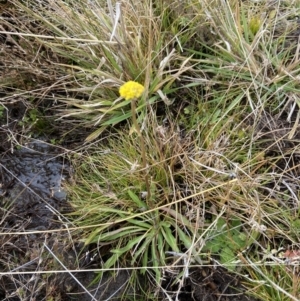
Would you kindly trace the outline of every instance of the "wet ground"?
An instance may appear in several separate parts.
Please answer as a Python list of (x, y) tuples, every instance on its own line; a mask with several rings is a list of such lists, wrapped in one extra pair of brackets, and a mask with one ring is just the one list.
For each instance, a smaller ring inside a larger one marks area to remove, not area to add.
[[(245, 289), (241, 286), (240, 278), (233, 274), (229, 273), (224, 269), (220, 267), (215, 267), (192, 268), (189, 272), (190, 274), (185, 283), (178, 296), (179, 301), (249, 301), (255, 301), (256, 299), (250, 297), (245, 294)], [(168, 279), (171, 280), (172, 276)]]
[(60, 157), (59, 150), (42, 141), (37, 141), (30, 142), (24, 147), (17, 149), (12, 152), (8, 151), (1, 154), (0, 177), (1, 184), (0, 193), (2, 197), (2, 206), (13, 207), (14, 216), (6, 222), (10, 229), (14, 229), (20, 224), (24, 224), (24, 230), (46, 230), (57, 227), (55, 222), (66, 203), (66, 194), (62, 188), (62, 182), (70, 175), (70, 166)]
[[(0, 155), (0, 227), (1, 233), (8, 233), (0, 236), (0, 247), (1, 251), (0, 262), (0, 272), (10, 272), (27, 271), (38, 267), (41, 253), (41, 247), (47, 239), (52, 246), (49, 230), (58, 229), (62, 227), (63, 218), (61, 214), (66, 208), (66, 194), (61, 187), (62, 183), (69, 175), (70, 171), (70, 167), (60, 156), (59, 150), (41, 141), (34, 140), (23, 147), (4, 151)], [(0, 300), (19, 300), (17, 290), (24, 285), (23, 281), (29, 281), (26, 275), (4, 277), (0, 276)], [(32, 230), (33, 234), (23, 235), (14, 235), (13, 232), (24, 232)], [(43, 231), (46, 233), (38, 234), (33, 232)], [(13, 299), (7, 297), (16, 295)], [(25, 289), (24, 294), (27, 294)]]

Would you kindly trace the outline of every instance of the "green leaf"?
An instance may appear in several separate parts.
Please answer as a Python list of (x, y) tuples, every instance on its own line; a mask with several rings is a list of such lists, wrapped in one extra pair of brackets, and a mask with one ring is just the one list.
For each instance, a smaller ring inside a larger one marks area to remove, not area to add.
[[(142, 244), (139, 245), (135, 251), (132, 259), (131, 264), (134, 265), (134, 264), (137, 260), (139, 256), (145, 252), (147, 252), (146, 253), (148, 257), (148, 250), (150, 247), (151, 243), (153, 239), (154, 231), (149, 232), (151, 233), (145, 233), (144, 238), (145, 238)], [(143, 259), (144, 261), (144, 258)], [(148, 260), (147, 261), (148, 263)]]
[(158, 268), (160, 261), (158, 257), (157, 251), (157, 247), (155, 243), (152, 243), (151, 245), (153, 268), (155, 272), (156, 282), (156, 283), (160, 283), (161, 279), (161, 272), (159, 268)]
[(149, 248), (146, 248), (144, 251), (142, 259), (142, 266), (145, 267), (141, 269), (141, 273), (144, 275), (146, 272), (148, 268), (147, 268), (149, 260)]
[(90, 234), (85, 241), (85, 245), (87, 245), (95, 241), (96, 241), (98, 240), (94, 238), (99, 235), (100, 232), (104, 229), (106, 228), (104, 227), (100, 227), (96, 229), (92, 232)]
[(239, 231), (241, 227), (241, 220), (236, 218), (232, 220), (230, 224), (231, 224), (232, 228), (234, 228), (234, 230)]
[(87, 142), (89, 142), (96, 139), (106, 128), (106, 126), (101, 126), (101, 127), (89, 135), (85, 140)]
[[(110, 256), (104, 264), (103, 267), (105, 269), (109, 269), (113, 266), (115, 265), (119, 258), (119, 255), (117, 254), (112, 254), (114, 255)], [(93, 281), (92, 280), (91, 285), (99, 282), (103, 276), (104, 272), (105, 271), (100, 271), (102, 272), (97, 273), (97, 275)]]
[(191, 238), (184, 233), (179, 227), (176, 227), (176, 230), (180, 239), (180, 241), (184, 244), (185, 248), (189, 249), (191, 247), (192, 243), (192, 242)]
[(108, 59), (111, 64), (113, 68), (113, 70), (117, 70), (116, 71), (120, 72), (122, 71), (120, 65), (121, 64), (118, 64), (116, 60), (114, 55), (109, 50), (105, 45), (102, 45), (102, 49), (104, 53), (106, 58)]
[(216, 226), (218, 231), (222, 230), (226, 227), (223, 226), (226, 225), (226, 220), (224, 218), (220, 217), (220, 219), (219, 217), (216, 223)]
[(157, 249), (159, 256), (159, 260), (160, 258), (159, 262), (160, 264), (164, 264), (165, 258), (165, 244), (162, 233), (160, 231), (157, 235), (156, 233), (157, 241)]
[(128, 193), (130, 197), (135, 203), (138, 207), (138, 208), (142, 210), (146, 210), (148, 209), (146, 203), (140, 200), (140, 199), (133, 191), (129, 190), (128, 189)]
[(133, 226), (128, 226), (126, 227), (122, 227), (118, 229), (112, 231), (104, 232), (106, 233), (101, 233), (97, 239), (97, 241), (101, 242), (106, 241), (112, 241), (116, 239), (128, 236), (130, 236), (134, 233), (138, 233), (144, 230), (139, 227)]
[(220, 254), (220, 261), (228, 270), (233, 271), (235, 270), (236, 264), (232, 262), (235, 260), (235, 256), (233, 252), (229, 247), (224, 247), (226, 248), (223, 248)]
[(115, 264), (118, 260), (119, 259), (119, 255), (117, 254), (113, 254), (104, 264), (103, 268), (108, 269), (115, 265)]
[(169, 246), (171, 247), (172, 251), (179, 252), (179, 249), (177, 244), (176, 239), (173, 234), (170, 228), (165, 226), (162, 226), (161, 229), (162, 234), (166, 241)]
[(149, 229), (154, 226), (148, 223), (137, 219), (129, 219), (127, 220), (130, 224), (131, 223), (139, 227), (144, 228), (146, 229), (140, 229), (142, 230)]
[(117, 124), (120, 122), (125, 120), (129, 118), (130, 116), (131, 118), (131, 112), (128, 112), (124, 114), (118, 113), (117, 115), (117, 111), (116, 113), (113, 117), (102, 123), (103, 126), (105, 126)]
[(215, 237), (215, 239), (207, 241), (205, 244), (204, 248), (203, 246), (203, 251), (208, 251), (214, 254), (216, 254), (224, 247), (224, 243), (222, 239), (216, 239)]
[(236, 250), (241, 249), (242, 249), (247, 245), (247, 241), (246, 240), (247, 236), (244, 234), (243, 236), (243, 233), (238, 233), (234, 235), (233, 234), (232, 239), (234, 243), (234, 245), (232, 249)]
[(138, 236), (133, 239), (129, 240), (126, 246), (122, 248), (118, 249), (111, 250), (112, 253), (116, 254), (121, 255), (125, 253), (131, 249), (133, 249), (133, 247), (143, 239), (143, 236)]

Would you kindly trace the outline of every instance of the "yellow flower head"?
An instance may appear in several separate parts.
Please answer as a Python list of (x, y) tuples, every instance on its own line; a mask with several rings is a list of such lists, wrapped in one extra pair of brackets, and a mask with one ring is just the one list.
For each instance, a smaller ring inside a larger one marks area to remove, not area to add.
[(128, 81), (120, 87), (119, 92), (121, 97), (125, 98), (125, 100), (134, 99), (134, 98), (138, 98), (143, 94), (144, 90), (144, 86), (140, 84), (137, 82), (132, 81)]

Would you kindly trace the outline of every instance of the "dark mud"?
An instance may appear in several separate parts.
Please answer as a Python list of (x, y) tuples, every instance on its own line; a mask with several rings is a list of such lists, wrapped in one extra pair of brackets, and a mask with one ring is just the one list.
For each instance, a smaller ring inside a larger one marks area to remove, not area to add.
[[(192, 268), (189, 272), (189, 277), (185, 279), (185, 283), (178, 296), (179, 301), (251, 301), (257, 300), (246, 295), (246, 291), (243, 287), (241, 283), (241, 279), (236, 275), (227, 272), (224, 268), (211, 265), (213, 267)], [(172, 276), (170, 275), (167, 282), (171, 283)], [(165, 289), (168, 290), (171, 288), (165, 283)], [(168, 294), (171, 294), (170, 290)]]
[[(0, 154), (0, 181), (1, 185), (0, 192), (0, 229), (2, 234), (0, 237), (0, 272), (14, 272), (31, 271), (40, 265), (40, 255), (42, 255), (42, 245), (47, 240), (48, 245), (53, 245), (51, 235), (47, 233), (50, 230), (61, 228), (63, 219), (61, 212), (66, 211), (66, 194), (61, 187), (62, 183), (69, 175), (71, 171), (70, 167), (60, 155), (60, 151), (44, 142), (40, 141), (32, 141), (25, 146), (19, 149), (10, 149)], [(33, 275), (20, 275), (16, 276), (0, 276), (0, 300), (23, 300), (17, 291), (28, 282), (23, 292), (24, 300), (27, 300), (27, 295), (31, 294), (35, 295), (33, 288), (30, 288), (30, 277)], [(35, 232), (27, 235), (14, 235), (13, 232), (30, 232)], [(41, 283), (36, 278), (36, 284)], [(45, 231), (39, 235), (38, 231)], [(14, 296), (13, 299), (7, 296)]]
[(62, 188), (62, 182), (70, 175), (70, 166), (61, 158), (58, 150), (41, 141), (35, 141), (28, 144), (20, 149), (13, 152), (6, 152), (1, 155), (0, 175), (2, 184), (0, 189), (0, 193), (2, 197), (2, 207), (8, 206), (9, 207), (13, 206), (13, 211), (14, 215), (6, 221), (11, 230), (21, 224), (24, 224), (24, 230), (48, 230), (56, 227), (56, 223), (57, 217), (66, 205), (66, 194)]

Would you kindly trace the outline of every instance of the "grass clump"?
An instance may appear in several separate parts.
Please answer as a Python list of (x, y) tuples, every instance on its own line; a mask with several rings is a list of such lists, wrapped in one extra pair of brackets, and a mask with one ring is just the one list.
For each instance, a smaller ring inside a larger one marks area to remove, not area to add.
[[(181, 55), (170, 45), (175, 38), (173, 35), (170, 40), (165, 38), (170, 25), (162, 24), (171, 16), (171, 8), (162, 8), (165, 4), (158, 1), (154, 8), (152, 3), (139, 3), (133, 4), (129, 2), (118, 3), (95, 1), (79, 1), (75, 2), (57, 1), (48, 5), (50, 9), (45, 9), (41, 3), (32, 0), (26, 4), (16, 3), (17, 8), (31, 16), (41, 27), (45, 28), (45, 35), (34, 33), (29, 29), (22, 33), (38, 41), (43, 47), (60, 58), (60, 62), (54, 66), (68, 75), (62, 79), (65, 95), (60, 95), (59, 102), (68, 106), (59, 114), (63, 117), (80, 118), (80, 126), (92, 127), (96, 125), (101, 127), (87, 139), (92, 141), (108, 126), (117, 124), (130, 117), (130, 101), (118, 98), (118, 89), (121, 84), (130, 80), (135, 80), (144, 84), (149, 96), (148, 104), (153, 104), (158, 98), (157, 91), (160, 96), (169, 94), (173, 82), (178, 79), (181, 74), (191, 68), (189, 62), (190, 58)], [(188, 40), (194, 33), (189, 31), (176, 32), (176, 41), (182, 48), (181, 35), (183, 41)], [(138, 112), (145, 111), (145, 103), (141, 100), (137, 107)], [(162, 21), (159, 14), (162, 9), (170, 11)], [(53, 85), (46, 93), (52, 92)], [(61, 85), (58, 80), (57, 85)]]
[[(260, 300), (297, 300), (299, 296), (298, 272), (291, 267), (287, 250), (299, 250), (299, 227), (298, 164), (299, 88), (298, 23), (294, 18), (299, 12), (299, 4), (295, 0), (288, 11), (284, 2), (259, 2), (206, 0), (201, 2), (162, 1), (138, 2), (65, 1), (45, 2), (27, 1), (26, 5), (15, 0), (16, 9), (33, 18), (46, 33), (33, 32), (29, 27), (17, 35), (24, 39), (32, 39), (54, 58), (59, 58), (54, 68), (63, 76), (46, 93), (54, 92), (58, 84), (62, 89), (58, 94), (59, 113), (57, 117), (76, 127), (85, 128), (96, 127), (73, 158), (75, 184), (67, 187), (74, 210), (74, 222), (80, 230), (81, 240), (97, 249), (102, 264), (97, 281), (104, 270), (117, 271), (122, 268), (133, 268), (132, 282), (138, 281), (138, 270), (160, 289), (161, 295), (148, 288), (154, 299), (179, 297), (185, 283), (195, 281), (188, 272), (194, 267), (201, 269), (205, 265), (226, 268), (227, 273), (234, 273), (239, 276), (252, 294)], [(164, 288), (164, 273), (171, 269), (174, 274), (171, 293)], [(139, 84), (132, 95), (131, 88), (128, 84)], [(283, 248), (285, 257), (279, 255)]]

